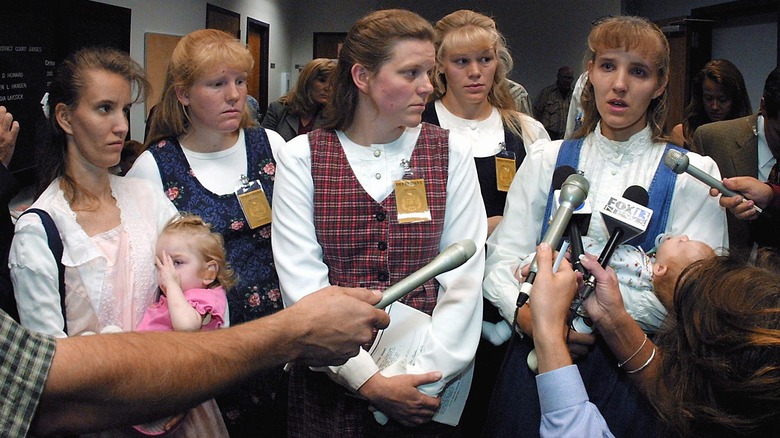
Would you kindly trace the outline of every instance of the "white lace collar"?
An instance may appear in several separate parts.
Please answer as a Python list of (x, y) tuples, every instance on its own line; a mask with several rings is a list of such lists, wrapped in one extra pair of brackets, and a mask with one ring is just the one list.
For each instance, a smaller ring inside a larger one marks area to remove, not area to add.
[(645, 126), (645, 128), (633, 135), (626, 141), (616, 141), (606, 138), (601, 132), (601, 122), (599, 121), (593, 133), (593, 146), (602, 154), (609, 157), (616, 157), (620, 156), (623, 160), (631, 160), (646, 153), (647, 150), (653, 146), (652, 134), (649, 126)]

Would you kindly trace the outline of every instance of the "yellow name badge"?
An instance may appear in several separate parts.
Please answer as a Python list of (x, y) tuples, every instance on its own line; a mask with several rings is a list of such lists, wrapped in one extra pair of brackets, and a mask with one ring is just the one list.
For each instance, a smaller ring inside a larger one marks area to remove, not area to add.
[(271, 223), (272, 217), (272, 211), (264, 192), (262, 186), (259, 181), (253, 181), (238, 189), (236, 193), (239, 203), (250, 228), (254, 229)]
[(402, 224), (407, 223), (423, 222), (432, 220), (428, 204), (424, 179), (410, 179), (408, 180), (399, 180), (395, 181), (395, 191), (396, 203), (398, 214), (398, 222)]
[(503, 158), (496, 155), (496, 168), (497, 190), (507, 193), (516, 173), (516, 160), (513, 158)]

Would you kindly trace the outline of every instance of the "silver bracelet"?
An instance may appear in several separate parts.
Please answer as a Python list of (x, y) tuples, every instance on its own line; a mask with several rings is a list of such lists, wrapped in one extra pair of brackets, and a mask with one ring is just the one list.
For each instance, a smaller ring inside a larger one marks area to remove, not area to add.
[(642, 366), (637, 369), (633, 370), (627, 370), (626, 373), (629, 374), (633, 374), (643, 370), (645, 368), (652, 362), (656, 354), (656, 347), (653, 347), (653, 351), (648, 359)]
[(646, 343), (648, 339), (647, 333), (646, 335), (645, 333), (644, 339), (638, 350), (634, 353), (627, 359), (621, 363), (617, 364), (618, 368), (621, 368), (632, 359), (642, 350)]

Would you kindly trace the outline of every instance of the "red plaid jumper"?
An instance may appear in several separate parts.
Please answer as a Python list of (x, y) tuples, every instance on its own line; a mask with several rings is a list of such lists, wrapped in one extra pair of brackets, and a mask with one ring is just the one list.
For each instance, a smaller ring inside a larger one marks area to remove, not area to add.
[[(399, 225), (394, 192), (379, 204), (365, 191), (352, 170), (335, 132), (330, 130), (317, 130), (309, 134), (314, 188), (314, 222), (318, 241), (322, 248), (324, 261), (329, 269), (330, 284), (348, 287), (363, 287), (382, 290), (406, 277), (429, 262), (438, 254), (444, 219), (449, 156), (447, 131), (424, 123), (410, 160), (414, 177), (424, 179), (432, 221)], [(304, 367), (294, 367), (290, 378), (289, 435), (293, 437), (437, 436), (448, 427), (435, 423), (411, 430), (391, 421), (387, 426), (378, 426), (368, 408), (368, 403), (346, 394), (348, 390), (333, 382), (325, 374), (312, 372)], [(438, 282), (431, 280), (401, 300), (406, 304), (430, 314), (436, 305)]]

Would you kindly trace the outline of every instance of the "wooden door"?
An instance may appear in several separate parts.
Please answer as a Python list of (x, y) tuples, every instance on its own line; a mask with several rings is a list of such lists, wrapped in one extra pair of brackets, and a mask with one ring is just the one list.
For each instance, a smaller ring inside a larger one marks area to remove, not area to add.
[(248, 94), (256, 98), (258, 101), (261, 113), (265, 112), (268, 105), (268, 90), (269, 46), (268, 42), (269, 36), (269, 25), (251, 18), (247, 18), (247, 46), (253, 56), (254, 64), (252, 71), (250, 73), (248, 83)]
[(690, 98), (690, 86), (692, 78), (710, 58), (711, 52), (711, 20), (697, 20), (684, 17), (656, 22), (664, 33), (670, 45), (670, 67), (668, 87), (668, 107), (667, 126), (670, 131), (675, 125), (683, 122), (685, 115), (685, 108)]

